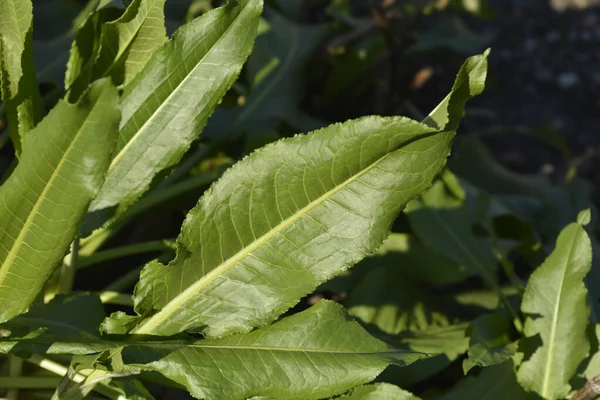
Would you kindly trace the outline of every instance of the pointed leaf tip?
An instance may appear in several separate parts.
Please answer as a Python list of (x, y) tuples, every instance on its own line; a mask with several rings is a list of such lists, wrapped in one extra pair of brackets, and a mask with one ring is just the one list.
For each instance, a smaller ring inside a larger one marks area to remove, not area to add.
[(591, 211), (590, 209), (586, 209), (579, 212), (577, 218), (577, 223), (583, 226), (585, 226), (589, 224), (591, 219)]

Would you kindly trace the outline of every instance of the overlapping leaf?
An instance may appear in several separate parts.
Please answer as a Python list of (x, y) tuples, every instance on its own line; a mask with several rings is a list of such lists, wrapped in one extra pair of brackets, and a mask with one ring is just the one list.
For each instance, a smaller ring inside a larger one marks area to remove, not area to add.
[(91, 87), (77, 104), (59, 103), (41, 123), (24, 138), (23, 154), (20, 162), (10, 177), (0, 188), (0, 321), (5, 321), (27, 310), (56, 264), (61, 260), (73, 238), (80, 219), (100, 187), (116, 139), (119, 114), (117, 92), (109, 81), (101, 81)]
[(591, 267), (592, 257), (591, 242), (583, 226), (589, 222), (590, 214), (588, 210), (580, 213), (576, 223), (572, 223), (562, 230), (558, 238), (555, 249), (539, 268), (531, 276), (523, 298), (522, 311), (530, 316), (526, 321), (524, 332), (526, 336), (540, 335), (543, 344), (533, 353), (530, 359), (524, 361), (518, 371), (518, 380), (526, 389), (534, 391), (546, 399), (555, 399), (564, 398), (570, 391), (569, 381), (575, 373), (581, 361), (587, 357), (590, 349), (589, 341), (585, 334), (588, 323), (589, 309), (586, 303), (587, 292), (583, 280)]
[(33, 58), (32, 31), (32, 6), (30, 0), (0, 0), (0, 94), (5, 106), (11, 136), (17, 155), (21, 152), (23, 136), (36, 125), (41, 117), (41, 108)]
[[(68, 64), (69, 80), (73, 83), (70, 88), (69, 96), (71, 100), (77, 99), (82, 92), (92, 81), (107, 76), (112, 77), (114, 85), (126, 85), (142, 69), (156, 49), (162, 45), (166, 39), (166, 33), (164, 25), (164, 0), (134, 0), (117, 19), (104, 22), (96, 23), (97, 38), (82, 31), (81, 30), (73, 44), (72, 57)], [(88, 64), (77, 68), (72, 64), (81, 59), (77, 55), (90, 50), (96, 48), (89, 57), (81, 60)], [(102, 8), (89, 18), (87, 25), (94, 24), (93, 19), (101, 15), (114, 14), (113, 10)]]
[(482, 89), (481, 83), (486, 73), (486, 54), (469, 60), (459, 74), (448, 107), (451, 113), (439, 130), (402, 117), (369, 117), (334, 125), (307, 135), (283, 140), (257, 151), (226, 172), (188, 215), (179, 238), (177, 258), (167, 267), (155, 261), (146, 265), (135, 293), (136, 310), (144, 319), (132, 332), (167, 335), (195, 328), (212, 337), (248, 330), (272, 321), (321, 283), (346, 269), (377, 248), (388, 234), (390, 225), (405, 204), (426, 189), (445, 163), (454, 130), (443, 130), (449, 126), (456, 129), (466, 101)]
[(235, 80), (252, 48), (262, 7), (262, 0), (240, 0), (238, 5), (233, 1), (221, 8), (210, 11), (179, 29), (170, 41), (155, 52), (141, 72), (125, 87), (122, 99), (122, 118), (116, 152), (110, 165), (106, 181), (99, 195), (92, 204), (91, 211), (99, 210), (120, 204), (124, 207), (131, 203), (147, 190), (153, 178), (162, 170), (176, 163), (200, 132), (219, 101)]
[(92, 354), (104, 349), (114, 351), (122, 348), (121, 369), (125, 371), (138, 368), (158, 371), (167, 377), (185, 386), (195, 397), (219, 400), (245, 399), (255, 395), (262, 395), (276, 398), (305, 400), (325, 398), (345, 392), (355, 386), (371, 381), (389, 364), (407, 365), (420, 358), (422, 354), (394, 349), (372, 337), (355, 322), (351, 320), (340, 305), (327, 301), (322, 301), (308, 310), (294, 315), (267, 327), (245, 334), (230, 336), (222, 339), (188, 340), (177, 339), (151, 340), (144, 338), (140, 340), (114, 341), (83, 337), (65, 337), (53, 338), (48, 335), (31, 336), (22, 341), (0, 337), (0, 352), (39, 351), (45, 348), (48, 353)]

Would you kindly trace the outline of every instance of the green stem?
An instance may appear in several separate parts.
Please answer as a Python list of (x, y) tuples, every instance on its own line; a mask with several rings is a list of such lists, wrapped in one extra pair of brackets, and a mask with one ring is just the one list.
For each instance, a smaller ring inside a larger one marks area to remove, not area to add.
[[(10, 381), (21, 379), (22, 372), (23, 360), (13, 355), (9, 355), (8, 363), (9, 363), (9, 378), (1, 378)], [(19, 386), (4, 386), (0, 380), (0, 387), (4, 387), (9, 388), (6, 394), (6, 398), (10, 400), (18, 400), (20, 396), (19, 395)]]
[[(56, 377), (0, 377), (0, 388), (7, 389), (15, 390), (22, 389), (52, 389), (58, 386), (62, 378)], [(10, 397), (7, 393), (7, 398), (11, 399)]]
[(110, 237), (129, 223), (132, 219), (158, 205), (164, 203), (190, 191), (209, 184), (218, 178), (227, 167), (223, 166), (215, 171), (204, 173), (160, 190), (154, 190), (140, 200), (120, 215), (107, 223), (105, 227), (98, 229), (85, 239), (82, 239), (81, 250), (81, 255), (91, 255), (107, 241)]
[(77, 264), (79, 249), (79, 238), (76, 238), (73, 242), (71, 246), (71, 251), (64, 259), (61, 269), (59, 281), (58, 293), (66, 294), (72, 291), (75, 275)]
[[(68, 372), (68, 368), (54, 361), (36, 354), (35, 354), (24, 360), (41, 368), (51, 372), (59, 376), (64, 377)], [(121, 393), (116, 389), (104, 382), (98, 382), (93, 390), (113, 400), (127, 400), (127, 398), (121, 395)], [(80, 373), (75, 373), (72, 379), (75, 383), (80, 383), (85, 381), (87, 377)]]
[(134, 285), (139, 279), (140, 273), (144, 266), (141, 265), (128, 272), (107, 286), (103, 289), (108, 292), (115, 291), (117, 292), (125, 290)]
[(180, 163), (175, 168), (171, 174), (158, 184), (157, 189), (159, 190), (171, 186), (184, 177), (185, 177), (192, 168), (201, 161), (206, 158), (214, 152), (218, 145), (215, 141), (209, 144), (201, 147), (192, 153), (192, 155), (186, 158)]
[(77, 267), (79, 269), (103, 262), (128, 256), (153, 252), (165, 251), (173, 249), (173, 241), (167, 240), (158, 240), (149, 242), (141, 243), (110, 249), (82, 257), (78, 260)]
[(133, 302), (131, 294), (125, 294), (113, 291), (105, 291), (98, 294), (100, 299), (103, 304), (112, 304), (133, 307)]
[[(140, 274), (145, 265), (140, 265), (119, 278), (104, 288), (104, 291), (111, 292), (121, 292), (127, 290), (132, 286), (139, 280)], [(163, 253), (162, 255), (158, 257), (158, 261), (165, 263), (171, 258), (171, 254), (167, 253)]]

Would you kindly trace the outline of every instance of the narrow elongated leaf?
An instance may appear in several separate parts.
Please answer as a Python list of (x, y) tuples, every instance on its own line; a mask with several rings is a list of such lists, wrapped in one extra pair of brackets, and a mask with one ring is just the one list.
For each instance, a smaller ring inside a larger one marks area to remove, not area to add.
[(404, 390), (403, 390), (396, 386), (388, 383), (375, 383), (377, 384), (366, 385), (356, 388), (349, 394), (341, 397), (342, 399), (353, 400), (381, 400), (385, 399), (396, 400), (420, 400), (419, 398)]
[(30, 0), (0, 0), (0, 94), (5, 106), (8, 125), (17, 156), (21, 153), (23, 136), (36, 125), (41, 117), (41, 109), (33, 56), (32, 31), (32, 6)]
[(526, 336), (540, 335), (542, 344), (529, 359), (523, 362), (518, 372), (518, 380), (526, 389), (534, 391), (549, 400), (564, 398), (570, 391), (569, 381), (575, 373), (581, 361), (588, 356), (590, 345), (585, 332), (588, 323), (589, 309), (586, 303), (587, 292), (583, 280), (590, 269), (592, 260), (591, 242), (583, 227), (589, 222), (589, 210), (580, 213), (578, 221), (567, 226), (559, 235), (555, 249), (539, 268), (531, 276), (523, 298), (521, 310), (531, 316), (526, 320), (524, 331)]
[[(407, 202), (425, 190), (445, 163), (455, 131), (438, 130), (406, 118), (367, 117), (274, 143), (254, 153), (230, 169), (205, 195), (187, 217), (177, 242), (178, 254), (168, 267), (156, 261), (146, 265), (135, 293), (136, 311), (145, 318), (133, 332), (167, 335), (193, 328), (201, 329), (207, 336), (218, 336), (250, 329), (270, 322), (323, 282), (345, 270), (377, 248), (389, 233), (390, 225)], [(471, 82), (479, 83), (486, 70), (486, 55), (474, 57), (459, 74), (452, 102), (463, 105), (473, 94)], [(448, 119), (454, 127), (462, 114), (461, 108)]]
[[(102, 32), (102, 27), (106, 24), (122, 16), (123, 10), (111, 7), (99, 10), (89, 14), (78, 28), (76, 36), (72, 43), (66, 67), (64, 87), (75, 93), (80, 94), (79, 89), (73, 87), (78, 82), (84, 83), (78, 86), (85, 87), (85, 83), (92, 82), (93, 65), (100, 49), (100, 45)], [(69, 97), (71, 101), (76, 101), (78, 96), (70, 95)]]
[[(100, 35), (96, 53), (87, 60), (87, 73), (82, 74), (74, 81), (69, 94), (71, 100), (76, 100), (91, 81), (107, 76), (112, 77), (113, 83), (117, 85), (127, 84), (144, 66), (156, 49), (166, 41), (166, 32), (164, 24), (164, 0), (133, 0), (123, 14), (115, 20), (101, 24), (98, 28)], [(75, 40), (74, 45), (74, 51), (79, 47), (85, 47), (91, 45), (84, 40)], [(101, 9), (95, 13), (100, 14), (111, 10)], [(87, 49), (79, 49), (79, 53)]]
[(21, 161), (10, 177), (0, 188), (0, 321), (3, 322), (27, 310), (52, 270), (64, 255), (75, 234), (79, 221), (101, 184), (116, 137), (119, 114), (117, 92), (109, 81), (100, 81), (91, 88), (77, 104), (59, 103), (42, 122), (24, 138), (24, 149)]
[(245, 334), (235, 335), (220, 339), (192, 340), (172, 340), (114, 341), (89, 338), (74, 338), (69, 342), (62, 338), (53, 342), (51, 337), (43, 334), (20, 342), (10, 338), (0, 338), (0, 352), (14, 352), (18, 350), (38, 351), (46, 347), (48, 353), (94, 353), (104, 349), (114, 351), (123, 347), (121, 370), (142, 369), (154, 370), (183, 385), (197, 398), (220, 400), (245, 399), (254, 395), (262, 395), (282, 399), (319, 399), (342, 393), (355, 386), (372, 381), (388, 364), (407, 365), (419, 359), (422, 354), (394, 349), (372, 337), (357, 323), (351, 320), (340, 305), (327, 301), (322, 301), (305, 311), (284, 319), (270, 326)]
[(235, 80), (252, 48), (262, 7), (262, 0), (240, 0), (237, 5), (232, 1), (226, 6), (209, 12), (179, 29), (168, 43), (155, 52), (142, 71), (125, 87), (122, 102), (123, 116), (115, 155), (110, 165), (106, 181), (99, 195), (92, 204), (91, 210), (98, 210), (120, 204), (124, 207), (134, 201), (146, 190), (157, 173), (177, 162), (200, 132), (219, 101)]

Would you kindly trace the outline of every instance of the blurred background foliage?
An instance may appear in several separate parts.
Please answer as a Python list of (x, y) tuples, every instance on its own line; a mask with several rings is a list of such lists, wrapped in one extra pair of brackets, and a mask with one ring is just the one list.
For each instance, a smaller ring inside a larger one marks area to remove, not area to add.
[[(257, 148), (278, 139), (363, 115), (402, 115), (421, 120), (448, 91), (464, 58), (492, 47), (487, 90), (468, 106), (448, 168), (425, 195), (409, 204), (381, 249), (345, 274), (329, 281), (290, 312), (295, 312), (326, 296), (343, 303), (370, 331), (399, 347), (440, 354), (402, 369), (390, 366), (378, 380), (396, 384), (424, 398), (455, 399), (481, 398), (494, 383), (493, 399), (532, 398), (516, 383), (512, 362), (517, 336), (510, 311), (519, 309), (519, 298), (528, 276), (553, 248), (559, 230), (576, 218), (577, 212), (600, 201), (600, 112), (600, 51), (600, 0), (268, 0), (255, 47), (242, 73), (182, 162), (155, 181), (155, 186), (172, 188), (157, 198), (151, 190), (127, 215), (119, 230), (103, 249), (149, 242), (148, 252), (114, 260), (109, 257), (91, 269), (83, 258), (75, 289), (131, 291), (143, 263), (157, 256), (168, 259), (173, 251), (169, 243), (155, 242), (176, 237), (185, 214), (225, 168)], [(103, 7), (123, 8), (127, 0), (36, 0), (34, 6), (34, 37), (36, 64), (45, 105), (49, 109), (63, 93), (64, 71), (74, 31), (90, 10)], [(170, 34), (183, 23), (223, 3), (209, 0), (166, 0), (167, 29)], [(600, 323), (600, 248), (597, 238), (596, 212), (588, 228), (594, 246), (594, 265), (586, 283), (591, 294), (592, 322)], [(6, 137), (1, 143), (0, 168), (5, 169), (13, 154)], [(578, 379), (591, 377), (593, 370), (581, 371)], [(119, 287), (105, 287), (120, 276)]]

